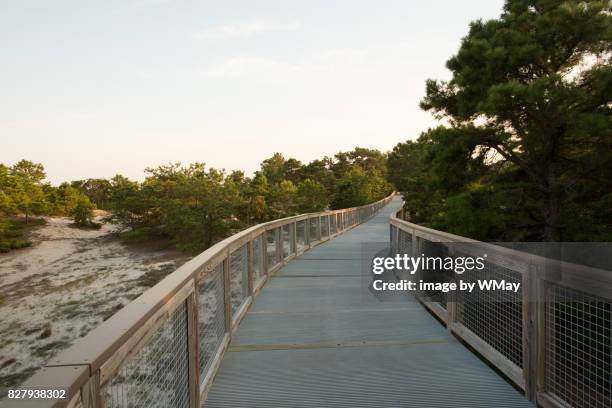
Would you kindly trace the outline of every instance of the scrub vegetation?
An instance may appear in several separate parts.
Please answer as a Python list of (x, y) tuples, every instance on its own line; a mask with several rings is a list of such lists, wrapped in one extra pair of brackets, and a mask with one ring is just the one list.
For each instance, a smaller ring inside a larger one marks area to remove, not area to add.
[(196, 253), (239, 230), (257, 223), (305, 212), (321, 211), (325, 209), (358, 206), (381, 199), (392, 191), (386, 172), (387, 155), (375, 150), (357, 148), (349, 152), (344, 152), (305, 164), (277, 153), (263, 162), (252, 178), (239, 171), (228, 172), (207, 167), (202, 162), (188, 165), (172, 164), (146, 169), (146, 180), (138, 183), (119, 174), (110, 179), (92, 179), (62, 184), (56, 187), (44, 182), (45, 174), (42, 164), (23, 160), (13, 166), (0, 165), (0, 249), (6, 251), (31, 244), (19, 234), (24, 225), (30, 224), (33, 216), (71, 216), (76, 226), (100, 228), (99, 224), (92, 221), (95, 208), (106, 210), (110, 214), (107, 220), (118, 225), (125, 240), (132, 242), (164, 239), (180, 250)]

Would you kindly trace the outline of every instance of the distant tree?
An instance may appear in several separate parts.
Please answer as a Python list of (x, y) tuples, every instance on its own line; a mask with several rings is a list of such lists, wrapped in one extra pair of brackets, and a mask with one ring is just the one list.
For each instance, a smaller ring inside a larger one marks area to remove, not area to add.
[(281, 182), (285, 177), (286, 165), (286, 161), (284, 157), (281, 153), (275, 153), (273, 156), (265, 160), (261, 164), (261, 170), (270, 184), (276, 184)]
[(78, 180), (70, 182), (71, 186), (87, 196), (91, 202), (96, 205), (97, 208), (103, 209), (107, 209), (109, 204), (111, 183), (108, 179), (95, 179), (91, 178), (86, 180)]
[(149, 211), (152, 207), (150, 197), (144, 194), (139, 183), (131, 180), (121, 175), (117, 175), (110, 179), (109, 202), (109, 208), (112, 214), (111, 221), (122, 225), (128, 228), (133, 229), (145, 227), (151, 212)]
[(309, 179), (323, 186), (328, 197), (332, 196), (334, 191), (336, 180), (335, 176), (331, 169), (333, 162), (332, 158), (326, 157), (319, 160), (314, 160), (301, 168), (300, 171), (300, 180), (305, 180)]
[(188, 166), (173, 164), (147, 169), (148, 176), (142, 185), (139, 195), (146, 197), (145, 201), (149, 206), (144, 212), (147, 222), (140, 225), (149, 234), (164, 235), (172, 239), (179, 249), (196, 252), (208, 247), (231, 233), (240, 223), (236, 215), (242, 199), (234, 178), (226, 176), (224, 172), (214, 169), (206, 170), (203, 163), (195, 163)]
[(13, 178), (14, 187), (13, 188), (13, 200), (18, 210), (24, 214), (26, 224), (28, 223), (30, 215), (35, 214), (36, 215), (43, 214), (46, 208), (45, 196), (42, 187), (42, 182), (46, 176), (44, 169), (41, 163), (36, 163), (26, 160), (21, 160), (9, 169), (9, 173)]
[(267, 198), (269, 217), (272, 219), (283, 218), (295, 214), (297, 210), (297, 188), (290, 180), (282, 180), (281, 182), (270, 187)]
[(358, 165), (354, 165), (338, 180), (335, 194), (332, 201), (332, 208), (344, 208), (364, 205), (384, 197), (390, 190), (389, 186), (376, 169), (366, 171)]
[(84, 195), (80, 195), (74, 207), (72, 208), (71, 213), (75, 223), (80, 226), (90, 226), (97, 225), (93, 222), (95, 205), (91, 203), (88, 197)]
[(67, 216), (71, 215), (73, 210), (81, 199), (86, 196), (77, 189), (66, 183), (62, 183), (56, 188), (49, 186), (45, 186), (46, 194), (49, 205), (49, 210), (50, 214)]
[(249, 184), (246, 195), (247, 217), (247, 224), (250, 225), (254, 222), (258, 223), (266, 220), (268, 209), (266, 201), (266, 197), (269, 192), (269, 185), (266, 177), (262, 172), (257, 172)]
[(329, 205), (329, 197), (324, 188), (320, 183), (310, 179), (307, 179), (300, 182), (297, 186), (297, 211), (301, 213), (310, 212), (317, 212), (325, 210)]

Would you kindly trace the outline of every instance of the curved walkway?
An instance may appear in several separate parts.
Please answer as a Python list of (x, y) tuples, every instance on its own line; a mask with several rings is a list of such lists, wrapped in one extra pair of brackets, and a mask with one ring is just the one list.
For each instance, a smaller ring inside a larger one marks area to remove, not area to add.
[(362, 290), (361, 271), (362, 243), (382, 243), (389, 246), (389, 215), (400, 206), (400, 198), (396, 198), (369, 221), (307, 252), (280, 270), (267, 284), (236, 331), (206, 400), (205, 407), (456, 407), (531, 407), (531, 403), (509, 384), (461, 344), (417, 302), (381, 302)]

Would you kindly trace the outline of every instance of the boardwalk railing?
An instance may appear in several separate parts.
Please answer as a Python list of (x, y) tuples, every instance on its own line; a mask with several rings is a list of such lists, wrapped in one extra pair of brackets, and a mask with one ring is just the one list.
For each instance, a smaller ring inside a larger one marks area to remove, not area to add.
[[(607, 271), (553, 260), (539, 256), (473, 240), (420, 226), (403, 220), (401, 211), (391, 216), (390, 229), (392, 251), (396, 253), (418, 256), (457, 256), (457, 247), (477, 247), (487, 253), (487, 266), (484, 271), (463, 273), (459, 279), (495, 279), (521, 283), (521, 288), (517, 293), (504, 291), (471, 293), (461, 292), (451, 296), (443, 293), (417, 292), (417, 298), (446, 325), (449, 330), (475, 350), (522, 389), (529, 399), (544, 407), (610, 408), (612, 404), (612, 275)], [(416, 276), (416, 282), (425, 275), (420, 270)], [(457, 279), (456, 274), (452, 272), (445, 279)], [(428, 271), (427, 280), (432, 281)]]
[[(392, 199), (391, 195), (383, 200), (359, 207), (294, 216), (253, 226), (218, 243), (186, 263), (52, 360), (19, 388), (26, 389), (63, 389), (67, 391), (67, 400), (28, 401), (29, 406), (52, 407), (137, 407), (148, 406), (171, 407), (198, 407), (205, 397), (234, 331), (264, 284), (284, 264), (303, 252), (346, 231), (368, 219)], [(14, 401), (5, 404), (23, 407), (23, 402)]]

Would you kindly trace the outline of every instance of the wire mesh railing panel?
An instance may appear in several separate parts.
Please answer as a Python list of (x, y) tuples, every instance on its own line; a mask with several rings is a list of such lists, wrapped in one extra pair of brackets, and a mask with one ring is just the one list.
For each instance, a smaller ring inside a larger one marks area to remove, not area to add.
[[(522, 284), (518, 291), (490, 290), (458, 291), (456, 295), (457, 303), (457, 321), (467, 328), (519, 367), (523, 367), (523, 349), (522, 339), (523, 335), (522, 294)], [(521, 273), (485, 261), (485, 267), (481, 270), (476, 269), (466, 270), (461, 276), (462, 281), (478, 284), (478, 280), (489, 280), (504, 281), (508, 283), (521, 283), (522, 277)], [(462, 256), (460, 253), (454, 256)]]
[(263, 260), (263, 244), (262, 246), (263, 236), (261, 235), (252, 240), (252, 249), (253, 253), (252, 258), (252, 283), (254, 288), (265, 278), (266, 274), (264, 269)]
[[(431, 283), (443, 283), (450, 282), (453, 278), (454, 272), (451, 270), (445, 270), (440, 261), (449, 255), (448, 246), (441, 242), (434, 242), (423, 238), (421, 249), (425, 259), (435, 259), (435, 261), (428, 263), (426, 268), (421, 268), (420, 275), (424, 281)], [(437, 302), (446, 309), (447, 303), (447, 293), (440, 290), (425, 290), (421, 293), (430, 301)]]
[(395, 246), (394, 246), (396, 253), (401, 254), (403, 254), (402, 250), (404, 246), (404, 242), (405, 238), (404, 233), (405, 232), (400, 229), (396, 230), (398, 231), (393, 231), (393, 240), (395, 240)]
[(316, 218), (311, 218), (308, 220), (309, 224), (309, 232), (310, 242), (315, 242), (319, 240), (319, 232), (318, 217), (314, 217)]
[(221, 263), (203, 278), (198, 287), (198, 326), (200, 347), (199, 360), (200, 377), (202, 381), (209, 371), (214, 358), (218, 352), (223, 340), (226, 331), (224, 294), (225, 290), (223, 264)]
[(120, 407), (140, 408), (157, 407), (161, 408), (170, 407), (189, 407), (188, 361), (187, 342), (187, 319), (186, 302), (182, 303), (162, 325), (143, 348), (125, 362), (104, 387), (102, 391), (105, 407), (111, 408)]
[(325, 238), (329, 237), (329, 232), (328, 217), (326, 216), (321, 216), (320, 218), (321, 234), (321, 238)]
[(287, 258), (292, 253), (291, 248), (291, 226), (292, 225), (288, 224), (282, 227), (282, 243), (283, 255), (283, 259)]
[(306, 230), (306, 222), (307, 221), (303, 220), (302, 221), (298, 221), (296, 224), (296, 238), (297, 248), (299, 251), (303, 251), (307, 247)]
[(412, 243), (412, 234), (408, 232), (404, 231), (400, 229), (398, 236), (398, 252), (401, 254), (406, 254), (409, 256), (413, 256)]
[(336, 225), (338, 230), (340, 230), (344, 229), (343, 227), (343, 223), (342, 214), (340, 213), (339, 212), (336, 216)]
[(336, 216), (337, 215), (333, 214), (329, 216), (330, 226), (330, 235), (332, 235), (336, 233), (337, 232), (336, 221)]
[(231, 253), (229, 258), (230, 260), (230, 297), (231, 301), (232, 315), (235, 315), (243, 304), (248, 295), (248, 264), (247, 245), (245, 244)]
[(266, 231), (266, 252), (267, 256), (268, 270), (275, 266), (279, 261), (280, 256), (277, 246), (279, 241), (279, 237), (280, 233), (278, 228), (272, 230)]
[(574, 408), (597, 408), (612, 407), (612, 353), (611, 349), (612, 337), (612, 304), (604, 299), (558, 285), (551, 285), (547, 287), (546, 312), (546, 351), (545, 364), (546, 368), (545, 385), (547, 392), (553, 394)]

